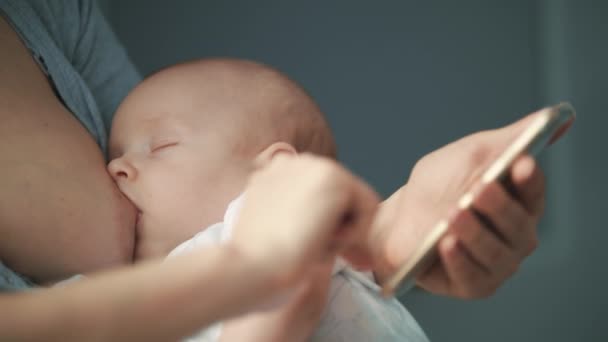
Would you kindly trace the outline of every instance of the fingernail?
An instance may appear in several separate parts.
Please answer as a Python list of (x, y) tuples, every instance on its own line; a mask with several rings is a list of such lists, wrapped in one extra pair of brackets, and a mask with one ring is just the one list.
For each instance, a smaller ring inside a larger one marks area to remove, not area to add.
[(521, 171), (520, 171), (524, 179), (526, 179), (530, 177), (533, 173), (535, 166), (535, 162), (533, 158), (529, 157), (529, 158), (524, 159), (522, 163), (519, 163), (524, 165), (520, 166)]

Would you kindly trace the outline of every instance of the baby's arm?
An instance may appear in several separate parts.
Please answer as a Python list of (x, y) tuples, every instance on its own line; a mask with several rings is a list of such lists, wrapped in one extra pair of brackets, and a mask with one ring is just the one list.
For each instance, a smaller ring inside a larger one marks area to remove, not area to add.
[(325, 307), (331, 267), (320, 270), (282, 304), (270, 310), (256, 312), (227, 321), (223, 325), (220, 342), (242, 341), (255, 342), (280, 342), (287, 341), (292, 342), (307, 341), (313, 333), (318, 324), (321, 315)]

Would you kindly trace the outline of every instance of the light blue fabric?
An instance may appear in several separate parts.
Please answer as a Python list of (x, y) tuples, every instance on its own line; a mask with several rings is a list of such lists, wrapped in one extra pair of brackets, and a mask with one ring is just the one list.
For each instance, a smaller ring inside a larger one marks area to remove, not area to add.
[(60, 99), (88, 130), (103, 150), (107, 149), (107, 137), (116, 108), (127, 94), (141, 79), (135, 68), (98, 8), (94, 0), (0, 0), (0, 12), (19, 35), (49, 79)]
[(24, 277), (18, 274), (7, 267), (0, 261), (0, 292), (7, 291), (18, 291), (26, 289), (32, 287), (33, 283), (28, 280)]
[(349, 267), (336, 267), (331, 281), (326, 308), (321, 318), (320, 323), (311, 340), (313, 342), (366, 342), (370, 341), (395, 342), (399, 341), (418, 342), (427, 342), (428, 338), (414, 318), (395, 298), (381, 298), (380, 293), (380, 288), (370, 277)]
[[(15, 30), (49, 80), (59, 99), (90, 133), (104, 152), (106, 151), (108, 134), (113, 116), (119, 104), (127, 94), (140, 80), (139, 75), (93, 0), (0, 0), (0, 14)], [(33, 284), (0, 263), (0, 290), (27, 288)]]

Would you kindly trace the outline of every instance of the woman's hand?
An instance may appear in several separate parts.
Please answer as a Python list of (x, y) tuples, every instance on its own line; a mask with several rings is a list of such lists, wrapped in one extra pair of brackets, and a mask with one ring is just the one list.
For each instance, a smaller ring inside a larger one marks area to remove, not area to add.
[(376, 273), (380, 282), (397, 269), (436, 222), (451, 212), (449, 232), (439, 241), (440, 261), (416, 280), (418, 285), (433, 293), (462, 298), (476, 298), (490, 295), (517, 270), (522, 262), (538, 245), (536, 228), (544, 206), (544, 176), (531, 157), (525, 156), (516, 161), (509, 173), (511, 185), (509, 190), (495, 182), (476, 191), (472, 207), (486, 219), (481, 221), (471, 210), (456, 210), (456, 204), (459, 198), (473, 186), (478, 185), (480, 176), (487, 167), (524, 128), (530, 121), (532, 115), (509, 126), (500, 129), (473, 134), (446, 146), (422, 158), (415, 167), (407, 184), (384, 203), (378, 218), (372, 243), (378, 262)]
[(268, 165), (253, 174), (246, 189), (243, 208), (235, 226), (235, 233), (230, 243), (241, 253), (254, 264), (260, 274), (274, 280), (278, 289), (292, 287), (304, 280), (319, 267), (331, 262), (338, 253), (359, 265), (370, 265), (371, 257), (357, 253), (362, 242), (367, 240), (369, 227), (379, 202), (378, 195), (362, 181), (331, 160), (306, 154), (295, 156), (278, 156)]

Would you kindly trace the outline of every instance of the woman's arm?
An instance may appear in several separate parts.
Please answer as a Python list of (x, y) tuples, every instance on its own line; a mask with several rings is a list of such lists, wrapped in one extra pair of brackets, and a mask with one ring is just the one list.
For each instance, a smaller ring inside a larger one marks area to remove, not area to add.
[[(295, 157), (279, 157), (269, 166), (255, 173), (247, 186), (243, 209), (235, 226), (233, 239), (225, 245), (203, 250), (171, 259), (166, 262), (142, 264), (57, 288), (0, 296), (2, 311), (12, 313), (0, 321), (0, 340), (128, 340), (165, 341), (187, 336), (208, 324), (247, 312), (260, 305), (272, 303), (275, 296), (284, 296), (315, 274), (322, 267), (327, 267), (339, 252), (346, 251), (365, 236), (378, 204), (377, 195), (361, 182), (331, 161), (309, 156)], [(318, 318), (319, 310), (312, 314), (311, 320)], [(294, 227), (286, 233), (286, 226)]]
[(261, 277), (257, 268), (236, 249), (229, 246), (209, 248), (187, 256), (172, 259), (160, 264), (153, 262), (103, 274), (61, 287), (11, 294), (0, 295), (0, 306), (5, 314), (0, 321), (0, 341), (22, 340), (43, 341), (172, 341), (184, 337), (213, 322), (245, 312), (277, 289), (271, 277)]

